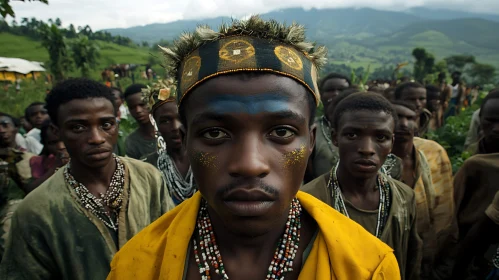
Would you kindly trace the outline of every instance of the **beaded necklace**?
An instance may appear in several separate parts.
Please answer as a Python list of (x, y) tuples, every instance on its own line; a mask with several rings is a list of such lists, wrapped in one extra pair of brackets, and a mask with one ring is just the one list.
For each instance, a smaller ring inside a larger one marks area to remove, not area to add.
[[(196, 227), (198, 231), (199, 245), (197, 239), (193, 238), (194, 253), (197, 266), (201, 275), (202, 280), (206, 280), (211, 279), (210, 272), (210, 268), (214, 268), (215, 272), (225, 280), (229, 279), (224, 266), (219, 248), (218, 247), (209, 215), (207, 209), (207, 202), (203, 200), (200, 207)], [(287, 272), (293, 271), (293, 261), (298, 250), (300, 238), (302, 208), (298, 199), (294, 198), (292, 202), (283, 236), (279, 239), (277, 247), (267, 273), (266, 279), (284, 279)]]
[(169, 155), (164, 151), (158, 151), (159, 154), (157, 164), (158, 168), (161, 172), (165, 178), (167, 182), (170, 195), (172, 198), (176, 198), (178, 204), (191, 197), (196, 189), (193, 182), (193, 174), (190, 166), (185, 178), (183, 177), (173, 161)]
[[(377, 180), (377, 186), (379, 189), (380, 195), (380, 199), (378, 209), (378, 215), (376, 228), (376, 232), (375, 237), (380, 238), (384, 228), (388, 219), (390, 207), (391, 200), (390, 191), (390, 187), (388, 181), (378, 173)], [(339, 165), (339, 161), (336, 166), (331, 171), (328, 186), (331, 190), (333, 199), (333, 207), (344, 215), (350, 218), (347, 210), (345, 205), (342, 193), (337, 176), (337, 170)]]
[[(108, 227), (114, 231), (118, 231), (118, 218), (120, 210), (122, 206), (125, 178), (125, 170), (124, 165), (119, 158), (114, 155), (112, 156), (116, 162), (116, 169), (113, 174), (109, 187), (105, 194), (101, 193), (99, 194), (99, 198), (95, 196), (82, 184), (76, 181), (70, 172), (71, 163), (67, 164), (64, 171), (64, 176), (66, 181), (75, 191), (77, 197), (82, 206), (93, 214)], [(109, 209), (109, 211), (104, 210), (106, 205)]]
[[(324, 136), (329, 147), (331, 151), (334, 151), (334, 149), (330, 133), (328, 133), (326, 131), (326, 127), (329, 128), (329, 121), (323, 116), (320, 121), (321, 130), (323, 135)], [(329, 131), (330, 132), (330, 129), (328, 129)]]

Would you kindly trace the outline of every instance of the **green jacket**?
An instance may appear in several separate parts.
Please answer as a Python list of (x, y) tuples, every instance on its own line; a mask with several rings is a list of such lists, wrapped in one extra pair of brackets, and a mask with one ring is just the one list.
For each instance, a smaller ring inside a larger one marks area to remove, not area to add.
[(117, 234), (105, 226), (98, 218), (83, 207), (77, 200), (74, 190), (64, 182), (63, 168), (31, 193), (21, 202), (13, 216), (10, 235), (6, 245), (6, 251), (0, 266), (0, 279), (48, 279), (95, 280), (106, 279), (110, 269), (110, 263), (115, 253), (130, 239), (142, 229), (150, 224), (174, 206), (160, 173), (152, 165), (128, 158), (120, 158), (125, 165), (126, 173), (123, 205), (119, 217), (119, 229)]

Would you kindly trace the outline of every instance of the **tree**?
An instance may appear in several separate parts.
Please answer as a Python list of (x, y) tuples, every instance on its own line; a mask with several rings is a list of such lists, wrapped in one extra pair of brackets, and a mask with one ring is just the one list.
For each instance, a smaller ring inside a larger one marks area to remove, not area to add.
[(66, 44), (65, 39), (61, 31), (56, 25), (52, 24), (51, 26), (45, 25), (42, 28), (41, 34), (42, 40), (42, 45), (47, 49), (50, 58), (49, 65), (50, 72), (53, 74), (56, 81), (60, 81), (64, 79), (64, 73), (70, 70), (71, 65), (71, 61), (68, 54), (68, 49)]
[(472, 77), (474, 85), (475, 84), (482, 85), (495, 83), (494, 82), (495, 76), (495, 70), (496, 70), (493, 66), (486, 64), (475, 63), (475, 65), (474, 63), (468, 72), (467, 70), (467, 75), (471, 77)]
[(444, 59), (446, 62), (448, 66), (448, 71), (451, 73), (455, 71), (463, 72), (464, 68), (467, 64), (474, 64), (476, 61), (475, 57), (471, 55), (453, 55), (455, 56), (451, 56)]
[(95, 68), (97, 63), (97, 59), (99, 56), (99, 51), (97, 47), (93, 41), (89, 41), (88, 37), (84, 35), (79, 35), (76, 39), (72, 41), (71, 45), (72, 55), (75, 65), (80, 70), (83, 77), (90, 77), (90, 70)]
[(414, 78), (420, 82), (424, 82), (427, 75), (434, 73), (435, 60), (434, 56), (430, 53), (429, 53), (423, 48), (415, 48), (412, 53), (413, 56), (416, 60), (414, 64)]
[(142, 43), (142, 47), (149, 47), (149, 43), (147, 41), (143, 41)]
[[(10, 0), (0, 0), (0, 15), (4, 18), (8, 15), (12, 17), (15, 17), (15, 14), (10, 4)], [(28, 0), (29, 2), (33, 1), (40, 2), (46, 4), (48, 4), (48, 0)], [(18, 0), (24, 2), (26, 1), (24, 0)]]

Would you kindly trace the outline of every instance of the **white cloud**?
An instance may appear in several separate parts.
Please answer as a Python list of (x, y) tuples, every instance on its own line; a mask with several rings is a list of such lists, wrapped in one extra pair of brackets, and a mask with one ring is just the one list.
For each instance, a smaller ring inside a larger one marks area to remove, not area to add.
[(360, 7), (367, 7), (392, 10), (402, 10), (413, 7), (420, 6), (499, 14), (499, 0), (493, 0), (442, 0), (415, 0), (411, 1), (401, 0), (313, 0), (306, 1), (300, 0), (168, 0), (126, 0), (114, 1), (92, 0), (49, 0), (49, 5), (36, 2), (11, 1), (18, 20), (24, 17), (34, 17), (45, 20), (59, 17), (65, 26), (71, 23), (77, 26), (89, 25), (95, 30), (106, 28), (123, 27), (128, 27), (153, 23), (161, 23), (184, 19), (199, 19), (220, 16), (226, 16), (243, 17), (249, 14), (264, 13), (276, 9), (292, 7), (317, 8)]

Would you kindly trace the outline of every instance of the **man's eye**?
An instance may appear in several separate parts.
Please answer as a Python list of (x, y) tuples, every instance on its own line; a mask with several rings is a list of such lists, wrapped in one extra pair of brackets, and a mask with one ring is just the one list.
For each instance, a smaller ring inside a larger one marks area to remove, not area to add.
[(385, 141), (389, 138), (385, 135), (377, 135), (377, 137), (376, 137), (378, 141)]
[(274, 137), (283, 138), (287, 138), (291, 137), (295, 135), (295, 133), (289, 129), (285, 128), (278, 128), (271, 131), (270, 136)]
[(228, 138), (228, 134), (220, 130), (216, 129), (215, 130), (211, 130), (204, 133), (203, 136), (204, 137), (208, 139), (217, 139)]
[(85, 128), (84, 126), (80, 125), (74, 125), (72, 128), (72, 130), (76, 132), (80, 132), (84, 130)]
[(347, 133), (346, 136), (351, 139), (357, 138), (355, 137), (357, 136), (356, 133)]
[(109, 129), (114, 125), (112, 123), (108, 122), (105, 123), (101, 126), (105, 129)]

